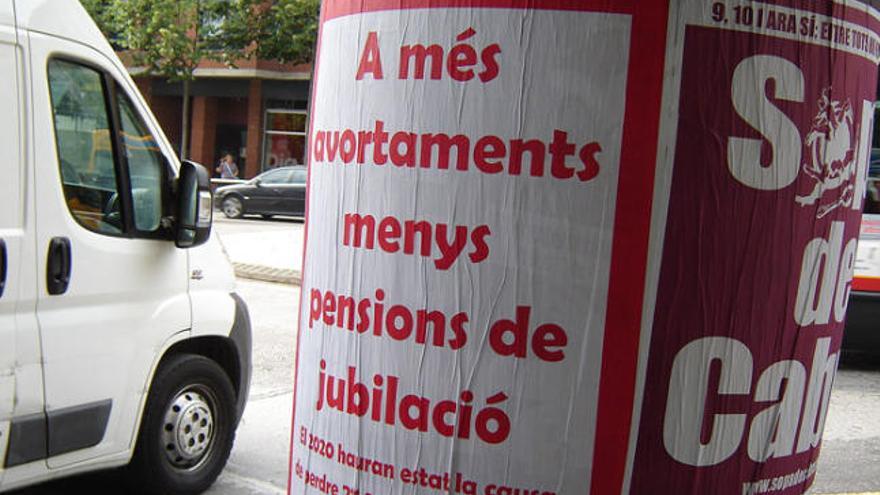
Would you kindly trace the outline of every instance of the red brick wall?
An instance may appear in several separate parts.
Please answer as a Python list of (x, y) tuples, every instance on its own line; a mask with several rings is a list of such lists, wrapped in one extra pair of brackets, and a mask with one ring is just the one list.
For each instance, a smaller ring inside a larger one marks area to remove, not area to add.
[(244, 98), (218, 98), (217, 124), (221, 124), (246, 126), (248, 115), (248, 101)]
[(148, 105), (151, 106), (152, 104), (152, 80), (149, 78), (143, 77), (133, 78), (138, 90), (141, 94)]
[(161, 126), (164, 133), (173, 146), (176, 153), (180, 152), (181, 132), (182, 99), (178, 97), (152, 95), (149, 104), (152, 112)]
[[(262, 81), (257, 79), (249, 80), (249, 93), (248, 98), (193, 97), (191, 104), (190, 158), (207, 166), (214, 166), (216, 147), (216, 125), (238, 125), (247, 126), (247, 139), (245, 144), (247, 156), (246, 164), (240, 172), (240, 178), (252, 178), (261, 172), (264, 110), (262, 104)], [(150, 78), (136, 78), (136, 83), (177, 154), (180, 150), (182, 103), (181, 97), (156, 95), (152, 93)]]
[(152, 91), (152, 78), (148, 77), (136, 77), (134, 81), (139, 91), (162, 129), (163, 132), (172, 144), (175, 152), (179, 152), (180, 132), (181, 103), (179, 99), (175, 98), (159, 96), (155, 96)]
[[(305, 75), (311, 74), (311, 64), (302, 64), (282, 63), (272, 60), (258, 59), (241, 59), (234, 61), (234, 67), (238, 69), (250, 69), (275, 71), (289, 73), (299, 73)], [(231, 66), (223, 62), (211, 60), (203, 60), (199, 63), (198, 68), (211, 69), (226, 69)]]
[(247, 159), (246, 169), (241, 176), (247, 178), (255, 177), (260, 171), (261, 161), (263, 126), (262, 91), (262, 81), (258, 79), (254, 79), (250, 81), (247, 117), (247, 141), (246, 145)]
[(190, 147), (190, 159), (210, 167), (213, 163), (214, 159), (217, 118), (217, 99), (213, 97), (196, 96), (192, 100), (192, 113), (190, 125), (191, 132)]

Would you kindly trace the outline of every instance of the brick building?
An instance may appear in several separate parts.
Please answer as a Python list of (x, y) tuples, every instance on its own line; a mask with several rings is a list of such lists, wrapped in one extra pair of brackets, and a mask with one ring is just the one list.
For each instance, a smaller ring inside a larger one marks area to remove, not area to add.
[[(232, 154), (240, 170), (239, 177), (250, 178), (269, 168), (284, 165), (304, 163), (311, 70), (310, 65), (292, 65), (263, 60), (247, 60), (230, 69), (220, 63), (205, 61), (194, 71), (195, 80), (191, 82), (190, 128), (189, 159), (202, 163), (212, 171), (221, 157), (227, 152)], [(135, 81), (172, 144), (179, 150), (182, 137), (181, 128), (183, 83), (170, 83), (163, 78), (138, 75), (136, 68), (131, 70)]]

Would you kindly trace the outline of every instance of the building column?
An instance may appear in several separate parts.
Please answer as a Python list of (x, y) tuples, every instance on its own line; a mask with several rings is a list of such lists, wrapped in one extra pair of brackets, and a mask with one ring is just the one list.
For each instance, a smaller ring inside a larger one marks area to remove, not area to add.
[(262, 91), (262, 80), (258, 79), (251, 79), (249, 87), (247, 122), (246, 159), (246, 168), (242, 176), (246, 178), (251, 178), (260, 173), (262, 160), (263, 124)]
[(195, 96), (192, 102), (192, 114), (190, 126), (190, 159), (203, 164), (212, 172), (214, 167), (217, 118), (217, 103), (215, 97)]

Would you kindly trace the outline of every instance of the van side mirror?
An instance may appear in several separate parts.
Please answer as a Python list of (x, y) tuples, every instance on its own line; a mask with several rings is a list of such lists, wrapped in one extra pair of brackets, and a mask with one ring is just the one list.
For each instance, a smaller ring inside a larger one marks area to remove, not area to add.
[(213, 209), (209, 173), (201, 164), (189, 161), (182, 161), (177, 184), (175, 236), (175, 245), (180, 248), (187, 248), (197, 246), (206, 242), (210, 235)]

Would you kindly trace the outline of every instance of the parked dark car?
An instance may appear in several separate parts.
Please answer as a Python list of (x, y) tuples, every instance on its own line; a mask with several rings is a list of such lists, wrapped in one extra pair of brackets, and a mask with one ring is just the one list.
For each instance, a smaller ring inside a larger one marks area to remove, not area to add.
[(223, 186), (216, 189), (214, 193), (216, 203), (224, 214), (230, 218), (240, 218), (244, 215), (253, 214), (258, 214), (268, 219), (274, 215), (304, 216), (307, 169), (303, 166), (291, 166), (271, 169), (244, 183)]

